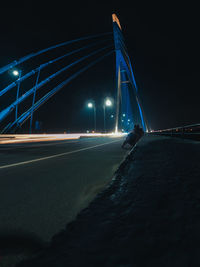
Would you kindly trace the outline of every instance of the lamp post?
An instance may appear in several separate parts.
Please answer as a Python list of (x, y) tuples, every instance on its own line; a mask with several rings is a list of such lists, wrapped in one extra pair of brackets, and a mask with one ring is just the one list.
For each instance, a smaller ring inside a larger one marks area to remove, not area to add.
[(94, 101), (90, 102), (87, 104), (88, 108), (93, 108), (94, 112), (94, 130), (96, 133), (96, 106)]
[(104, 132), (106, 132), (106, 106), (109, 106), (107, 107), (112, 106), (112, 101), (108, 98), (106, 98), (104, 102), (103, 108), (104, 118)]
[(17, 103), (16, 101), (15, 117), (15, 120), (17, 120), (18, 110), (18, 102), (20, 87), (20, 80), (22, 72), (21, 70), (15, 70), (12, 72), (14, 76), (18, 76), (18, 81), (17, 90), (16, 99)]

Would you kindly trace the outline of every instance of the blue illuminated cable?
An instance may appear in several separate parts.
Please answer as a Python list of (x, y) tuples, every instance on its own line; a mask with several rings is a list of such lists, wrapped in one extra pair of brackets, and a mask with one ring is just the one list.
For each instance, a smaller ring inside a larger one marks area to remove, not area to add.
[(65, 54), (64, 55), (54, 59), (42, 64), (38, 67), (31, 71), (15, 81), (16, 82), (13, 82), (6, 87), (0, 91), (0, 97), (13, 88), (19, 83), (32, 76), (40, 70), (44, 69), (46, 67), (51, 64), (75, 53), (79, 52), (83, 50), (97, 45), (105, 42), (111, 39), (106, 39), (108, 40), (99, 41), (91, 44), (69, 52)]
[(15, 60), (7, 65), (1, 68), (0, 69), (0, 74), (1, 74), (18, 65), (34, 57), (44, 53), (50, 50), (52, 50), (59, 47), (68, 45), (69, 44), (80, 41), (90, 39), (112, 34), (112, 32), (109, 32), (105, 33), (94, 35), (89, 36), (76, 39), (64, 42), (47, 48), (34, 53), (32, 53), (17, 60)]
[(85, 71), (90, 68), (94, 65), (102, 60), (106, 57), (110, 55), (115, 51), (113, 50), (107, 53), (90, 63), (86, 66), (82, 68), (77, 72), (64, 81), (58, 85), (53, 89), (36, 102), (33, 107), (30, 108), (25, 112), (15, 121), (11, 124), (10, 124), (5, 128), (7, 132), (8, 131), (14, 126), (16, 125), (20, 125), (21, 126), (31, 115), (31, 111), (34, 110), (34, 111), (36, 110), (42, 105), (50, 98), (66, 85), (71, 81), (77, 77), (79, 75)]
[[(90, 54), (85, 56), (66, 66), (60, 70), (46, 78), (46, 79), (40, 82), (37, 86), (37, 90), (50, 81), (58, 75), (75, 65), (80, 62), (83, 61), (88, 58), (110, 47), (114, 45), (109, 45), (90, 53)], [(0, 112), (0, 122), (7, 116), (10, 114), (15, 107), (17, 105), (24, 101), (24, 100), (34, 92), (35, 88), (35, 86), (26, 92), (9, 106)]]

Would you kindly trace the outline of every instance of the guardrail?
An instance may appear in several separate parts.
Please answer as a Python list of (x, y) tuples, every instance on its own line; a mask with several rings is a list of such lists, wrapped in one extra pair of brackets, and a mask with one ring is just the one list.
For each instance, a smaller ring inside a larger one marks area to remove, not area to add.
[(168, 136), (184, 138), (188, 139), (199, 140), (200, 142), (200, 123), (196, 124), (195, 124), (183, 126), (172, 128), (161, 130), (151, 131), (150, 134), (166, 135)]

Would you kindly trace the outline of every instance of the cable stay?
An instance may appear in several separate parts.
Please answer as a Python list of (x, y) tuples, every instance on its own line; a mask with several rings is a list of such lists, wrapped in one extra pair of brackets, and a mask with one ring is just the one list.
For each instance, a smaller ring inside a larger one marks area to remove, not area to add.
[(67, 79), (58, 85), (45, 95), (39, 100), (35, 103), (33, 107), (30, 108), (25, 112), (16, 120), (12, 123), (10, 123), (6, 126), (2, 132), (3, 133), (5, 133), (12, 129), (14, 126), (15, 128), (15, 129), (20, 126), (27, 121), (27, 120), (31, 115), (32, 111), (35, 111), (42, 105), (50, 98), (57, 93), (57, 92), (82, 73), (90, 68), (102, 60), (106, 57), (110, 55), (115, 51), (113, 50), (109, 52), (98, 58), (81, 69)]
[(32, 53), (17, 60), (15, 60), (7, 65), (1, 68), (0, 69), (0, 74), (1, 74), (18, 65), (32, 58), (51, 50), (64, 46), (77, 42), (90, 39), (91, 39), (113, 34), (111, 33), (113, 32), (109, 32), (100, 34), (95, 35), (91, 35), (86, 37), (79, 38), (72, 40), (68, 41), (52, 46), (45, 49), (43, 49), (37, 52)]
[[(37, 90), (43, 86), (48, 82), (49, 82), (57, 76), (63, 72), (67, 70), (77, 64), (92, 56), (93, 56), (103, 51), (104, 50), (109, 48), (113, 46), (114, 45), (109, 45), (90, 53), (90, 54), (83, 57), (66, 66), (60, 70), (53, 74), (49, 76), (44, 80), (39, 83), (38, 84), (36, 90)], [(29, 90), (16, 100), (10, 105), (6, 108), (0, 112), (0, 122), (6, 118), (15, 108), (18, 105), (22, 102), (28, 97), (32, 94), (34, 93), (35, 87), (35, 86)]]
[(82, 47), (74, 50), (65, 54), (61, 56), (44, 63), (40, 65), (40, 66), (29, 72), (23, 76), (19, 78), (14, 82), (13, 82), (6, 87), (0, 91), (0, 97), (6, 93), (20, 83), (30, 77), (37, 73), (39, 71), (40, 71), (45, 68), (51, 64), (52, 64), (73, 54), (77, 53), (84, 50), (92, 47), (106, 42), (112, 39), (106, 39), (108, 40), (104, 40), (93, 43)]

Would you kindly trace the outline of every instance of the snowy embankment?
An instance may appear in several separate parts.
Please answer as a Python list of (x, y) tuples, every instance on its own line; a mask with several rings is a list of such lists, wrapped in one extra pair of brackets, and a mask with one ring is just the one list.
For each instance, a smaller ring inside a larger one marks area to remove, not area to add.
[(157, 136), (144, 136), (135, 147), (117, 172), (111, 184), (85, 209), (78, 215), (75, 221), (67, 225), (65, 230), (53, 237), (50, 247), (32, 259), (22, 262), (19, 266), (41, 267), (62, 266), (114, 266), (160, 266), (179, 266), (183, 267), (190, 266), (200, 266), (200, 163), (200, 142)]

